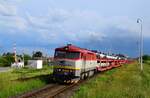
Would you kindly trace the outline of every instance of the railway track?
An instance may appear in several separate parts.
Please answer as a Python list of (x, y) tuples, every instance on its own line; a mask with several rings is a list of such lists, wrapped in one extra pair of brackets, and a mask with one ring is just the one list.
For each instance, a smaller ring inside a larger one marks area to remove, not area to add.
[[(72, 89), (76, 88), (74, 87), (79, 87), (79, 86), (87, 81), (92, 78), (96, 77), (98, 74), (95, 74), (94, 76), (87, 79), (78, 81), (77, 83), (62, 85), (63, 84), (52, 83), (48, 85), (45, 86), (45, 87), (35, 90), (16, 96), (12, 97), (9, 98), (61, 98), (57, 96), (59, 96), (59, 95), (71, 90)], [(65, 98), (67, 97), (62, 97)]]
[(97, 77), (98, 74), (99, 76), (99, 73), (95, 74), (94, 76), (84, 80), (81, 80), (77, 83), (75, 83), (68, 85), (69, 84), (65, 85), (53, 83), (46, 86), (40, 89), (29, 92), (15, 97), (10, 97), (13, 98), (60, 98), (58, 96), (63, 93), (67, 91), (69, 91), (75, 87), (77, 87), (89, 80), (89, 79)]
[(58, 95), (68, 90), (77, 85), (79, 84), (77, 83), (73, 83), (75, 84), (66, 85), (54, 84), (50, 84), (40, 89), (29, 92), (22, 95), (21, 95), (14, 97), (10, 97), (13, 98), (54, 98)]

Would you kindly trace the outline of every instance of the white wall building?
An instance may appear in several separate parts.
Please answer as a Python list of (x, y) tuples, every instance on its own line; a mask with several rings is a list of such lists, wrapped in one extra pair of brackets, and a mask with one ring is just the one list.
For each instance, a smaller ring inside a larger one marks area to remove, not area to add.
[(43, 61), (41, 60), (28, 60), (28, 67), (38, 69), (42, 69), (43, 67)]
[(16, 63), (13, 63), (12, 62), (11, 67), (18, 68), (24, 67), (24, 62), (14, 62)]

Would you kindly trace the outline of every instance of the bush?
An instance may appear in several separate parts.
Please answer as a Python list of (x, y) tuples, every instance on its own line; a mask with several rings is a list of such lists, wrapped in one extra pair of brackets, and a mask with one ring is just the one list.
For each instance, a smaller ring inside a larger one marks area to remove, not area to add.
[(0, 57), (0, 66), (4, 66), (5, 61), (6, 62), (4, 58)]
[(146, 61), (150, 60), (150, 56), (148, 55), (144, 55), (143, 58), (144, 61)]
[(7, 67), (7, 66), (11, 66), (11, 63), (14, 62), (15, 62), (15, 60), (13, 56), (14, 55), (7, 55), (3, 56), (0, 56), (0, 66)]
[(32, 59), (32, 57), (30, 55), (26, 54), (24, 54), (24, 62), (26, 66), (28, 62), (28, 60)]

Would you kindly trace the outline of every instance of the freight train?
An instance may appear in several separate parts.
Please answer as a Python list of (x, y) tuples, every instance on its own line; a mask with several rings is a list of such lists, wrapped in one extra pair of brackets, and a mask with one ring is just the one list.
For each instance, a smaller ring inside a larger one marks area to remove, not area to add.
[(109, 56), (105, 54), (99, 53), (98, 52), (85, 49), (69, 44), (68, 45), (58, 48), (55, 49), (54, 60), (54, 67), (53, 74), (55, 81), (60, 82), (77, 82), (78, 80), (87, 78), (92, 76), (97, 72), (99, 72), (111, 69), (115, 67), (118, 67), (122, 65), (123, 64), (127, 63), (129, 61), (125, 58), (121, 58), (118, 56)]

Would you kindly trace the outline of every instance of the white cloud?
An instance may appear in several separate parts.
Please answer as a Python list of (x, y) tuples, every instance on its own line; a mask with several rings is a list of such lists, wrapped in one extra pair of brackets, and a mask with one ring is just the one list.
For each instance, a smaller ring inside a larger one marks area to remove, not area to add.
[[(36, 34), (43, 38), (43, 40), (47, 40), (54, 39), (50, 41), (54, 42), (58, 42), (71, 41), (76, 41), (80, 40), (81, 41), (85, 41), (89, 39), (92, 36), (93, 39), (101, 40), (102, 38), (105, 34), (101, 32), (100, 32), (99, 28), (100, 30), (102, 23), (97, 22), (102, 20), (98, 18), (98, 15), (92, 12), (84, 11), (70, 11), (62, 9), (56, 9), (50, 10), (49, 8), (48, 14), (38, 17), (37, 16), (33, 16), (29, 13), (26, 13), (26, 16), (28, 21), (32, 27), (32, 29), (39, 33)], [(95, 33), (96, 32), (98, 33)], [(51, 37), (52, 36), (54, 37)]]
[(27, 22), (24, 18), (17, 16), (13, 18), (15, 19), (14, 20), (15, 24), (14, 22), (15, 27), (22, 31), (23, 31), (28, 28), (27, 27), (28, 23)]
[[(130, 41), (132, 37), (138, 36), (140, 30), (139, 26), (140, 25), (136, 23), (136, 17), (120, 16), (111, 16), (103, 17), (100, 12), (96, 12), (82, 9), (80, 10), (75, 9), (69, 10), (61, 8), (48, 8), (46, 13), (41, 15), (40, 14), (40, 10), (38, 14), (38, 6), (37, 9), (27, 8), (19, 8), (21, 7), (25, 7), (23, 6), (18, 5), (24, 1), (22, 0), (3, 0), (1, 1), (0, 2), (0, 34), (4, 32), (1, 31), (5, 31), (6, 35), (11, 38), (8, 40), (16, 40), (19, 42), (24, 44), (26, 48), (30, 50), (35, 49), (40, 49), (40, 47), (44, 47), (48, 44), (51, 48), (51, 45), (61, 45), (68, 43), (80, 43), (82, 44), (91, 42), (91, 44), (96, 43), (96, 45), (100, 43), (105, 44), (109, 39), (109, 37), (112, 41), (118, 41), (118, 39), (125, 41), (125, 40), (129, 40), (130, 37)], [(149, 28), (149, 23), (150, 25), (149, 19), (148, 19), (143, 22), (143, 29), (144, 37), (150, 37)], [(9, 44), (12, 41), (8, 41)], [(3, 41), (2, 39), (1, 42)]]
[[(8, 29), (13, 29), (13, 32), (16, 32), (18, 30), (25, 33), (32, 38), (38, 42), (50, 44), (48, 43), (59, 44), (57, 43), (73, 42), (84, 42), (82, 43), (89, 41), (100, 41), (104, 39), (105, 37), (112, 36), (110, 37), (122, 35), (123, 36), (134, 36), (138, 34), (136, 19), (134, 22), (134, 19), (127, 17), (122, 17), (118, 16), (114, 17), (110, 16), (111, 17), (102, 17), (99, 13), (91, 11), (79, 10), (70, 10), (55, 8), (49, 8), (47, 12), (41, 16), (34, 15), (33, 13), (27, 11), (23, 12), (26, 16), (19, 16), (19, 13), (17, 5), (13, 3), (6, 5), (2, 5), (2, 7), (7, 8), (7, 6), (11, 6), (13, 10), (13, 14), (9, 12), (11, 11), (6, 11), (4, 10), (3, 12), (6, 12), (11, 15), (4, 16), (0, 16), (0, 25), (5, 24), (5, 27), (8, 27)], [(118, 33), (114, 32), (111, 34), (113, 32), (105, 32), (105, 29), (110, 29), (110, 27), (112, 27), (120, 29), (127, 31), (128, 32), (122, 32)], [(150, 35), (147, 33), (145, 33), (145, 35)], [(0, 11), (0, 15), (1, 13), (2, 11)]]
[(28, 13), (26, 13), (27, 20), (33, 28), (37, 28), (40, 29), (38, 28), (42, 29), (40, 28), (47, 29), (48, 28), (47, 25), (49, 24), (46, 24), (47, 18), (43, 17), (38, 17), (32, 16)]
[(0, 15), (7, 16), (13, 16), (17, 14), (17, 7), (14, 5), (10, 4), (10, 3), (5, 1), (1, 1), (0, 4)]
[(17, 32), (18, 30), (25, 31), (26, 28), (27, 30), (27, 24), (28, 24), (24, 18), (20, 16), (19, 17), (18, 5), (15, 3), (13, 2), (17, 0), (12, 1), (8, 0), (3, 0), (1, 1), (0, 2), (0, 25), (2, 28), (6, 28), (6, 31), (13, 31)]

